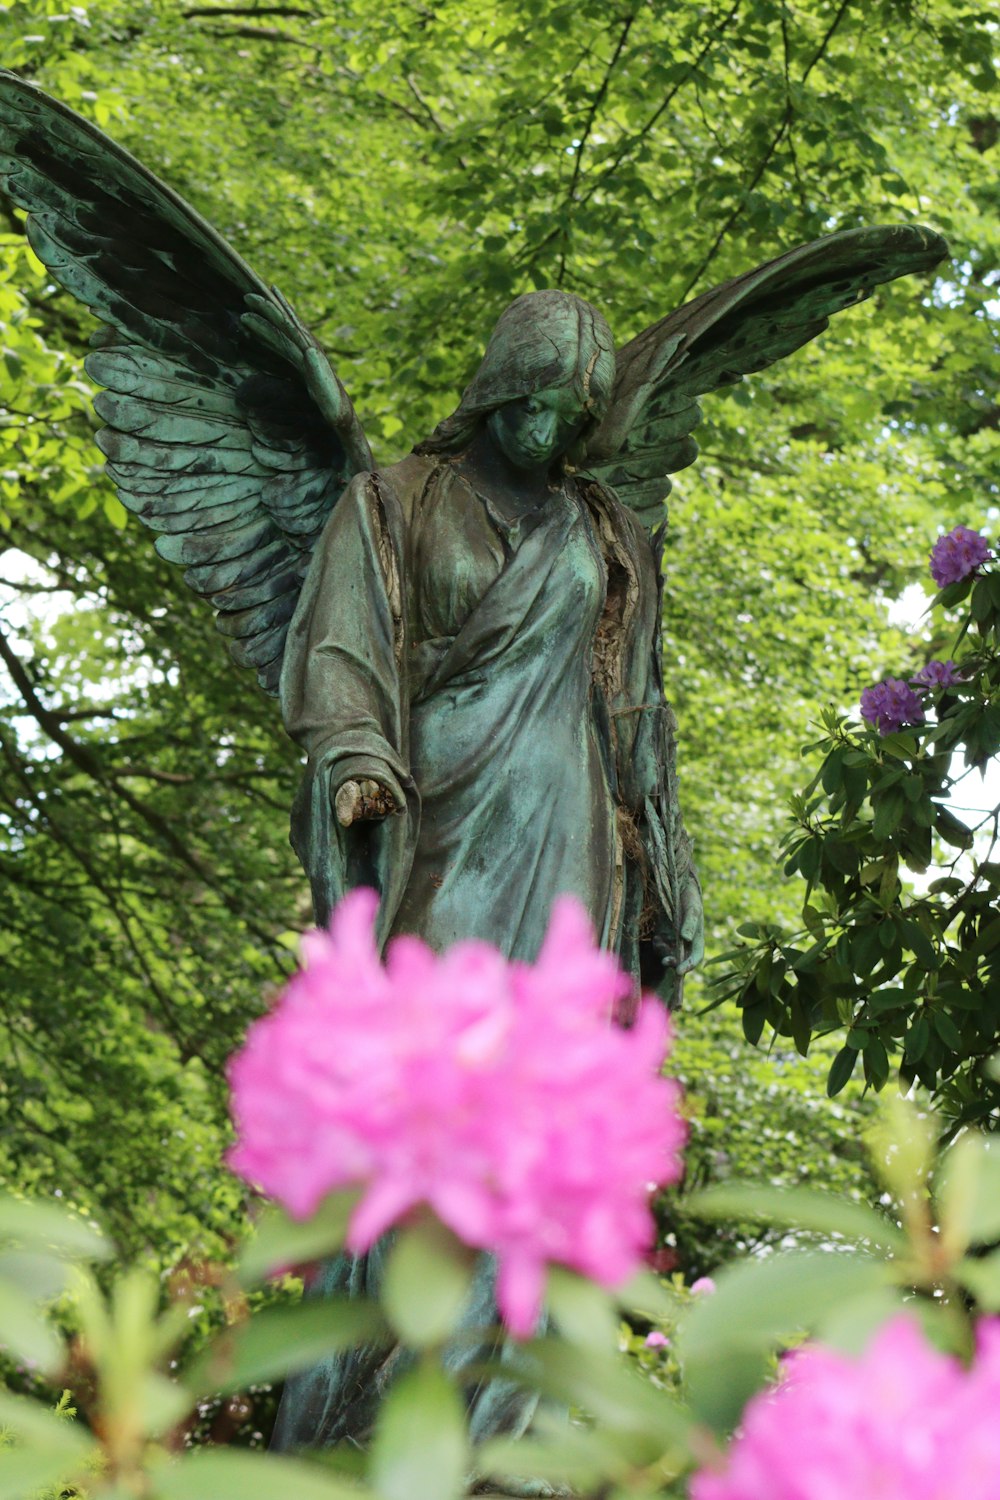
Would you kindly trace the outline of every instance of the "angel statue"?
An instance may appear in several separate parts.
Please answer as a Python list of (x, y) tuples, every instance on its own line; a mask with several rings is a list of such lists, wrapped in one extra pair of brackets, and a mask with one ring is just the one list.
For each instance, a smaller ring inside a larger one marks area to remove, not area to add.
[[(380, 892), (379, 940), (414, 932), (437, 948), (474, 936), (527, 961), (536, 956), (555, 895), (571, 891), (586, 905), (600, 939), (641, 985), (676, 1003), (683, 976), (702, 956), (701, 895), (675, 787), (675, 722), (661, 683), (660, 566), (668, 476), (694, 461), (698, 397), (790, 354), (881, 283), (935, 266), (948, 248), (936, 233), (912, 225), (845, 230), (791, 251), (691, 301), (618, 349), (603, 314), (576, 296), (550, 289), (519, 296), (502, 315), (458, 407), (400, 463), (377, 469), (352, 402), (321, 350), (280, 293), (260, 280), (203, 218), (91, 123), (8, 72), (0, 74), (0, 180), (26, 216), (29, 242), (54, 277), (102, 320), (85, 367), (98, 386), (99, 443), (123, 504), (158, 533), (154, 546), (210, 604), (237, 663), (254, 669), (307, 758), (290, 834), (310, 880), (319, 924), (346, 890), (364, 883)], [(408, 1357), (400, 1348), (368, 1347), (333, 1357), (287, 1384), (273, 1443), (284, 1449), (366, 1439), (381, 1394)], [(524, 1431), (533, 1403), (513, 1381), (469, 1379), (472, 1437)], [(455, 1368), (506, 1354), (493, 1303), (492, 1264), (483, 1259), (466, 1324), (487, 1331), (451, 1349)], [(384, 1259), (379, 1246), (368, 1257), (331, 1261), (320, 1278), (323, 1290), (373, 1291)]]

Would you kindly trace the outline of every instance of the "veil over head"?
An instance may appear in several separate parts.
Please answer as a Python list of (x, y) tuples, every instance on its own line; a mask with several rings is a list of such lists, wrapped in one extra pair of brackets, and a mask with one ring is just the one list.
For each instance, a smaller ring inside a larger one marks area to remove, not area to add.
[(607, 409), (615, 374), (614, 340), (606, 320), (596, 308), (573, 294), (551, 289), (521, 295), (504, 311), (492, 333), (481, 364), (455, 411), (438, 425), (431, 437), (417, 448), (418, 452), (451, 452), (469, 442), (481, 418), (506, 403), (555, 387), (572, 386), (591, 421), (599, 421)]

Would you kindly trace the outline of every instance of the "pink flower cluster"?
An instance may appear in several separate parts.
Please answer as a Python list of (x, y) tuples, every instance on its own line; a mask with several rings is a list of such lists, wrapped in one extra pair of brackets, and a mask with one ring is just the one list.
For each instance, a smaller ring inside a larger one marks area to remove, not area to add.
[(882, 735), (896, 733), (906, 725), (923, 723), (925, 716), (924, 708), (919, 697), (905, 681), (889, 677), (880, 683), (865, 689), (861, 694), (860, 707), (862, 717), (868, 722), (874, 724)]
[(722, 1471), (703, 1470), (691, 1481), (690, 1500), (830, 1500), (842, 1496), (857, 1500), (997, 1500), (1000, 1487), (1000, 1318), (990, 1318), (980, 1323), (978, 1356), (970, 1370), (927, 1344), (915, 1320), (904, 1314), (885, 1324), (862, 1357), (855, 1360), (821, 1346), (809, 1346), (788, 1357), (786, 1376), (775, 1390), (759, 1394), (749, 1404)]
[(932, 577), (939, 588), (960, 581), (973, 573), (993, 555), (986, 539), (978, 532), (959, 524), (949, 533), (937, 539), (930, 554), (930, 570)]
[(417, 1205), (426, 1204), (467, 1243), (498, 1254), (498, 1306), (513, 1333), (529, 1334), (540, 1312), (546, 1263), (559, 1262), (612, 1287), (636, 1270), (654, 1235), (648, 1189), (680, 1178), (685, 1126), (678, 1113), (679, 1085), (658, 1076), (670, 1039), (667, 1016), (658, 1003), (644, 1003), (630, 1031), (611, 1024), (612, 1011), (631, 989), (613, 957), (595, 947), (586, 913), (571, 897), (558, 899), (536, 964), (510, 962), (483, 942), (463, 942), (439, 957), (413, 936), (395, 938), (382, 965), (374, 941), (375, 894), (356, 890), (340, 903), (328, 932), (313, 932), (304, 939), (305, 967), (290, 982), (275, 1010), (252, 1026), (244, 1047), (230, 1062), (231, 1105), (239, 1139), (228, 1160), (235, 1171), (279, 1200), (296, 1217), (307, 1217), (329, 1191), (356, 1183), (365, 1189), (350, 1226), (348, 1247), (360, 1253)]

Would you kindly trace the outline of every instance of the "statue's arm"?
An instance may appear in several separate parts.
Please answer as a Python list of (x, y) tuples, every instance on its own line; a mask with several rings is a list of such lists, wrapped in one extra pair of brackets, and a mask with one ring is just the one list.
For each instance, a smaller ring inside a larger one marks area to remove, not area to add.
[(306, 753), (305, 774), (292, 815), (292, 841), (311, 879), (319, 922), (353, 884), (378, 884), (384, 893), (396, 878), (388, 852), (391, 845), (401, 869), (406, 857), (395, 845), (406, 840), (413, 819), (388, 817), (389, 812), (416, 813), (416, 793), (409, 773), (407, 739), (408, 700), (403, 681), (404, 654), (395, 549), (390, 545), (383, 503), (374, 475), (358, 475), (341, 495), (314, 552), (289, 630), (280, 683), (281, 708), (287, 731)]

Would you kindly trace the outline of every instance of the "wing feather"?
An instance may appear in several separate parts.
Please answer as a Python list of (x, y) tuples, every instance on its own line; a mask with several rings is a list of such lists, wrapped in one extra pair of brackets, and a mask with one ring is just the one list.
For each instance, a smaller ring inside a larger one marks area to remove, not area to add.
[(313, 546), (341, 492), (352, 475), (371, 467), (371, 454), (350, 401), (318, 349), (288, 307), (182, 199), (94, 126), (14, 75), (0, 70), (0, 185), (27, 214), (28, 241), (54, 277), (102, 320), (85, 368), (103, 390), (94, 403), (104, 425), (97, 439), (122, 502), (155, 532), (159, 555), (184, 567), (187, 583), (212, 603), (236, 661), (255, 667), (266, 691), (275, 692), (285, 636)]
[(612, 488), (653, 528), (663, 519), (663, 502), (670, 490), (669, 476), (693, 462), (699, 449), (690, 434), (701, 419), (699, 396), (735, 383), (795, 351), (823, 331), (834, 314), (869, 297), (876, 286), (906, 274), (930, 271), (948, 252), (942, 236), (919, 226), (906, 225), (846, 230), (795, 249), (702, 295), (639, 334), (618, 352), (616, 379), (607, 415), (588, 440), (589, 471)]

